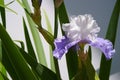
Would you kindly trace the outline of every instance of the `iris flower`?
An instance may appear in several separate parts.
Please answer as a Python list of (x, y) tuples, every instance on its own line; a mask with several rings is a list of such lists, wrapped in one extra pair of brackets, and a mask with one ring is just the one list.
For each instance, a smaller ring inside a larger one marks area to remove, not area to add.
[[(89, 44), (87, 45), (92, 46), (100, 49), (104, 54), (106, 58), (107, 59), (111, 59), (115, 52), (115, 48), (114, 50), (113, 47), (112, 43), (108, 40), (98, 37), (97, 38), (97, 34), (100, 30), (100, 28), (96, 22), (90, 14), (84, 14), (86, 15), (81, 15), (71, 18), (71, 19), (70, 23), (63, 24), (62, 27), (62, 28), (65, 33), (65, 35), (60, 38), (55, 39), (54, 43), (55, 47), (55, 50), (53, 52), (53, 56), (54, 56), (59, 59), (61, 59), (62, 56), (67, 53), (69, 49), (73, 46), (77, 46), (78, 47), (78, 45), (83, 44)], [(80, 47), (78, 48), (79, 50), (80, 48)]]

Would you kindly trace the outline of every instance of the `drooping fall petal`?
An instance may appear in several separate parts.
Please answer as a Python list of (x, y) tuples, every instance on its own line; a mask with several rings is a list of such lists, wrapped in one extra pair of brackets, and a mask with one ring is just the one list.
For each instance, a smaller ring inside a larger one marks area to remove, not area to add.
[(55, 45), (55, 51), (54, 49), (53, 54), (56, 58), (61, 59), (61, 58), (63, 55), (64, 54), (68, 52), (68, 49), (78, 43), (80, 41), (70, 41), (70, 39), (64, 36), (60, 39), (55, 39), (54, 43)]
[(112, 43), (108, 40), (106, 40), (102, 38), (96, 38), (96, 39), (89, 44), (89, 45), (100, 49), (104, 54), (107, 59), (111, 59), (112, 57), (115, 53), (115, 49), (113, 49), (113, 47)]

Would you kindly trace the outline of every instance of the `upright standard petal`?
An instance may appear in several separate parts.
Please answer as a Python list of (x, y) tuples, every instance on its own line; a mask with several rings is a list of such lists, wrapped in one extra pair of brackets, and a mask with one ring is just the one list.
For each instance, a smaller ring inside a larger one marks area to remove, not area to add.
[(54, 43), (55, 45), (55, 50), (53, 52), (53, 56), (54, 56), (59, 59), (61, 59), (61, 58), (63, 55), (64, 54), (68, 52), (68, 49), (78, 43), (80, 41), (72, 41), (66, 37), (64, 36), (60, 39), (55, 39)]
[(63, 27), (63, 31), (65, 31), (67, 37), (71, 39), (72, 40), (83, 40), (88, 39), (86, 38), (92, 39), (96, 38), (97, 34), (100, 30), (100, 26), (99, 28), (98, 25), (91, 15), (90, 14), (86, 14), (84, 15), (80, 15), (76, 17), (72, 18), (71, 19), (70, 23), (63, 24), (62, 29)]
[(100, 49), (104, 54), (107, 59), (111, 59), (115, 52), (115, 48), (114, 50), (113, 47), (112, 43), (108, 40), (106, 40), (102, 38), (97, 38), (93, 41), (91, 41), (89, 45)]

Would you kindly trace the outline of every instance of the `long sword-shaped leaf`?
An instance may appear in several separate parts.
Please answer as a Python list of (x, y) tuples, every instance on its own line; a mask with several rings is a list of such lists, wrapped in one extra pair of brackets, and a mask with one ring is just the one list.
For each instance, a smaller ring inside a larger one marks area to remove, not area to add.
[[(47, 66), (45, 55), (43, 48), (43, 45), (40, 38), (39, 33), (36, 27), (34, 26), (36, 26), (32, 19), (31, 20), (30, 14), (29, 16), (26, 12), (26, 16), (29, 24), (29, 29), (30, 27), (31, 32), (34, 42), (36, 50), (38, 57), (40, 63), (46, 66)], [(26, 7), (27, 11), (31, 12), (29, 5), (27, 1), (28, 0), (22, 0), (24, 6)]]
[[(73, 46), (70, 50), (69, 48), (69, 51), (66, 56), (67, 64), (69, 76), (69, 77), (71, 80), (73, 76), (74, 77), (77, 72), (78, 68), (78, 63), (77, 54)], [(64, 3), (63, 2), (59, 8), (59, 17), (61, 25), (64, 23), (68, 23), (69, 21), (65, 7)], [(63, 31), (63, 30), (62, 29), (62, 31)], [(64, 35), (64, 32), (63, 33)]]
[(24, 8), (25, 8), (23, 4), (20, 0), (15, 0)]
[[(55, 67), (53, 55), (52, 52), (53, 54), (52, 49), (52, 48), (53, 47), (49, 46), (50, 54), (50, 58), (51, 70), (55, 72), (56, 72), (55, 69)], [(53, 33), (52, 28), (51, 30), (52, 27), (49, 20), (48, 16), (45, 10), (43, 10), (44, 12), (45, 17), (47, 26), (47, 28), (50, 33)]]
[(2, 41), (3, 45), (5, 49), (5, 51), (7, 51), (8, 58), (9, 58), (15, 69), (20, 77), (20, 79), (32, 80), (36, 80), (36, 77), (30, 69), (25, 60), (18, 49), (15, 45), (12, 40), (8, 34), (5, 30), (3, 26), (0, 24), (0, 37)]
[(0, 80), (4, 80), (3, 76), (2, 76), (0, 72)]
[(2, 42), (0, 38), (0, 63), (2, 60)]
[(6, 70), (2, 64), (1, 61), (2, 63), (2, 42), (0, 38), (0, 80), (5, 80), (3, 79), (6, 75), (7, 77)]
[[(2, 60), (2, 42), (0, 38), (0, 73), (1, 71), (0, 76), (0, 80), (4, 80), (2, 75), (5, 71), (5, 70), (1, 62)], [(2, 74), (1, 75), (1, 73), (2, 73)]]
[[(0, 80), (10, 80), (7, 78), (6, 71), (2, 63), (0, 62), (0, 74), (1, 76), (0, 76)], [(4, 78), (4, 79), (1, 79)], [(1, 77), (3, 77), (1, 78)]]
[[(3, 26), (6, 28), (6, 15), (5, 8), (4, 7), (0, 7), (0, 11), (1, 15), (0, 14), (1, 17)], [(2, 75), (7, 76), (6, 71), (6, 70), (2, 64), (2, 63), (1, 64), (0, 68), (1, 66), (1, 70), (0, 71), (1, 71), (1, 75), (4, 74)], [(2, 42), (0, 38), (0, 63), (1, 61), (2, 62)], [(0, 0), (0, 4), (3, 5), (4, 5), (4, 0)]]
[(52, 80), (57, 80), (57, 76), (54, 72), (50, 70), (46, 67), (36, 61), (30, 54), (25, 52), (23, 49), (18, 47), (20, 50), (22, 54), (28, 63), (36, 73), (37, 73), (41, 80), (49, 80), (47, 79)]
[[(117, 1), (114, 8), (111, 18), (109, 24), (106, 36), (106, 38), (110, 40), (113, 44), (114, 45), (116, 37), (117, 27), (119, 18), (120, 10), (120, 0), (117, 0)], [(100, 73), (99, 74), (100, 80), (109, 80), (109, 78), (111, 67), (112, 59), (110, 60), (106, 60), (104, 55), (102, 55), (101, 63), (100, 68)]]
[(1, 7), (5, 8), (17, 15), (17, 12), (16, 12), (10, 8), (5, 5), (0, 4), (0, 8)]
[[(5, 12), (5, 8), (0, 6), (0, 11), (3, 24), (4, 27), (6, 27), (6, 19)], [(4, 0), (0, 0), (0, 5), (4, 5)]]
[(5, 67), (7, 71), (10, 75), (13, 80), (17, 80), (15, 79), (20, 80), (20, 77), (17, 72), (11, 60), (9, 59), (7, 53), (8, 55), (7, 49), (6, 51), (4, 46), (2, 49), (2, 53), (4, 53), (2, 57), (3, 57), (3, 58), (2, 62)]
[[(58, 78), (58, 80), (61, 80), (61, 77), (60, 77), (60, 71), (59, 71), (58, 60), (55, 57), (53, 57), (53, 49), (54, 49), (54, 46), (52, 41), (52, 45), (50, 46), (50, 63), (51, 63), (51, 69), (57, 74), (57, 78)], [(56, 8), (54, 8), (54, 11), (55, 13), (54, 14), (55, 14), (54, 19), (55, 22), (54, 22), (54, 36), (53, 39), (57, 37), (57, 32), (58, 30), (57, 29), (58, 28), (58, 18), (57, 18), (57, 11), (56, 11)], [(46, 24), (47, 24), (48, 31), (52, 33), (52, 29), (51, 29), (52, 28), (48, 17), (47, 14), (44, 9), (45, 17), (46, 18)], [(52, 46), (52, 47), (51, 47)]]
[(28, 54), (29, 52), (31, 56), (37, 61), (33, 47), (31, 42), (27, 28), (26, 24), (24, 19), (23, 18), (23, 22), (24, 26), (23, 24), (24, 28), (25, 38), (27, 46), (28, 52)]

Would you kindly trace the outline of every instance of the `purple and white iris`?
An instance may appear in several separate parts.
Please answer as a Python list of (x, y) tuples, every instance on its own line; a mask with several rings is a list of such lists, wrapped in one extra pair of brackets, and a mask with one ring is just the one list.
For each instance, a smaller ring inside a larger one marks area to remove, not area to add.
[(98, 26), (96, 22), (91, 15), (87, 14), (83, 15), (80, 15), (76, 17), (72, 18), (71, 19), (70, 23), (63, 24), (62, 28), (66, 35), (64, 36), (60, 39), (57, 38), (57, 40), (56, 38), (54, 42), (55, 46), (55, 51), (54, 49), (53, 54), (56, 58), (61, 59), (61, 58), (64, 54), (68, 52), (69, 48), (70, 48), (75, 45), (78, 46), (78, 44), (84, 43), (90, 45), (88, 46), (92, 46), (100, 49), (104, 54), (107, 59), (111, 59), (115, 52), (115, 48), (114, 50), (113, 47), (112, 43), (108, 40), (106, 40), (102, 38), (97, 37), (97, 33), (100, 31), (100, 27)]

